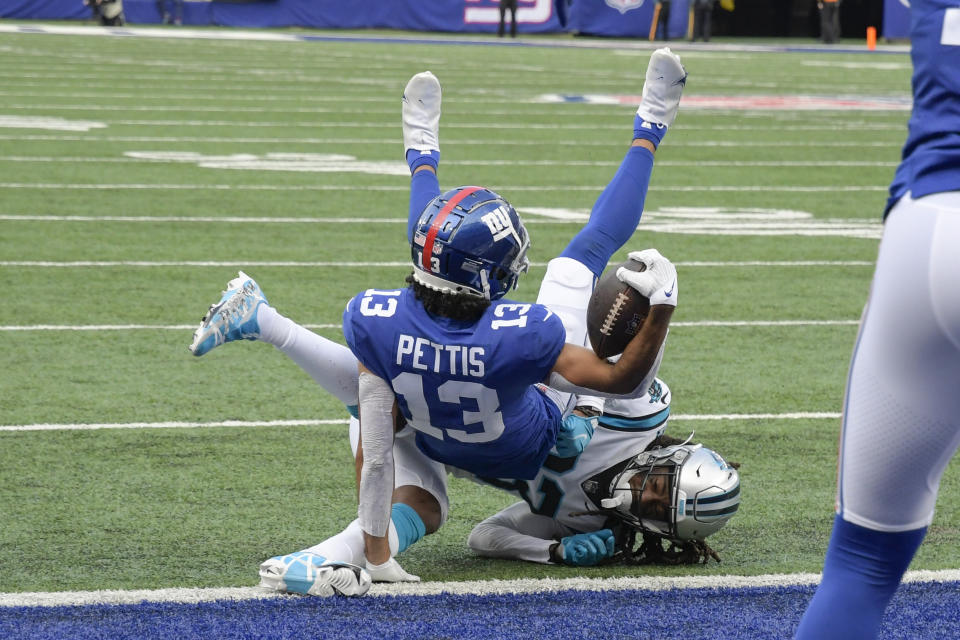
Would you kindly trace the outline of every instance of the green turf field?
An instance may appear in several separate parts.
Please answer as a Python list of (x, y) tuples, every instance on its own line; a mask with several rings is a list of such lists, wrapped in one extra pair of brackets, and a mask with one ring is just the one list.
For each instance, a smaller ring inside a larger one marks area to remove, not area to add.
[[(0, 271), (5, 295), (0, 310), (0, 426), (315, 421), (305, 426), (0, 430), (0, 592), (253, 585), (260, 560), (316, 543), (349, 523), (356, 510), (345, 410), (273, 347), (256, 343), (229, 344), (198, 360), (187, 352), (193, 327), (239, 267), (255, 277), (277, 309), (336, 341), (344, 302), (361, 288), (401, 286), (410, 252), (404, 238), (407, 194), (400, 135), (400, 94), (409, 75), (430, 68), (444, 84), (441, 184), (484, 183), (511, 199), (530, 225), (534, 266), (515, 297), (532, 301), (546, 262), (562, 249), (615, 169), (631, 138), (633, 106), (543, 102), (544, 94), (639, 95), (649, 52), (632, 48), (517, 47), (348, 41), (274, 42), (1, 34), (0, 43)], [(446, 527), (403, 555), (404, 568), (429, 580), (655, 574), (819, 572), (830, 526), (844, 376), (870, 279), (886, 192), (905, 135), (906, 111), (697, 108), (691, 100), (659, 150), (644, 220), (626, 250), (654, 246), (677, 263), (683, 292), (661, 373), (674, 392), (672, 435), (695, 437), (742, 465), (743, 501), (739, 514), (710, 541), (724, 562), (703, 567), (572, 569), (477, 559), (464, 544), (472, 524), (514, 501), (509, 495), (452, 479), (452, 516)], [(681, 49), (690, 76), (684, 98), (799, 96), (907, 99), (909, 89), (908, 55)], [(954, 551), (960, 541), (960, 466), (948, 468), (934, 525), (912, 568), (958, 568)], [(527, 39), (527, 43), (566, 44), (571, 38)]]

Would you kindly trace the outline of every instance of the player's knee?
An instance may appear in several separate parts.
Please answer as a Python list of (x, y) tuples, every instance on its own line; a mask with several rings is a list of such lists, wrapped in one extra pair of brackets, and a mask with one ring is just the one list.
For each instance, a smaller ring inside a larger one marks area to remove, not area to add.
[(395, 515), (397, 506), (406, 507), (402, 510), (407, 520), (416, 517), (424, 531), (420, 536), (432, 534), (440, 528), (444, 521), (444, 512), (438, 499), (431, 493), (420, 487), (412, 486), (403, 486), (395, 490), (393, 498)]
[(494, 529), (486, 520), (474, 526), (468, 537), (467, 544), (471, 550), (480, 555), (488, 555), (491, 550), (490, 541), (492, 537), (491, 531)]

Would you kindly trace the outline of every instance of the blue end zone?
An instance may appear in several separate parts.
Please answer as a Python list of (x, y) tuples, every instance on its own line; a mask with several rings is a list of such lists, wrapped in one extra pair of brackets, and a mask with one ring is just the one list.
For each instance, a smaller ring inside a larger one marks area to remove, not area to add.
[[(670, 590), (657, 592), (632, 590), (599, 592), (565, 591), (515, 595), (485, 595), (387, 596), (357, 598), (293, 598), (184, 604), (162, 603), (60, 607), (0, 607), (0, 638), (47, 639), (160, 639), (343, 638), (381, 640), (385, 638), (445, 638), (505, 640), (539, 638), (580, 640), (586, 638), (766, 639), (790, 638), (813, 591), (812, 585), (767, 588)], [(940, 639), (960, 637), (960, 582), (938, 583), (905, 584), (894, 598), (881, 630), (882, 638)]]

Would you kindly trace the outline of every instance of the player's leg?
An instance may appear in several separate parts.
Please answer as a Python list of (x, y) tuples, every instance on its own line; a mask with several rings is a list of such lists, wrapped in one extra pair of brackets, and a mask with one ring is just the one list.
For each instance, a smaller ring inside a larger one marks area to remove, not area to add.
[[(414, 430), (407, 428), (398, 433), (394, 445), (395, 482), (397, 486), (393, 496), (393, 505), (388, 532), (391, 555), (396, 556), (424, 537), (438, 530), (446, 520), (449, 508), (445, 466), (429, 459), (416, 447)], [(261, 564), (259, 572), (262, 586), (282, 591), (315, 595), (331, 595), (329, 581), (338, 577), (337, 592), (347, 595), (362, 595), (369, 587), (369, 576), (360, 571), (354, 583), (344, 570), (338, 574), (320, 570), (325, 567), (347, 565), (358, 567), (365, 565), (363, 530), (355, 519), (341, 532), (317, 544), (297, 552), (271, 558)], [(359, 421), (351, 418), (350, 427), (351, 446), (355, 453), (359, 437)], [(405, 580), (411, 577), (405, 574), (396, 578)]]
[(413, 76), (405, 87), (402, 103), (402, 122), (405, 158), (411, 171), (411, 185), (408, 220), (408, 242), (412, 242), (413, 230), (420, 215), (428, 203), (440, 193), (437, 171), (440, 157), (439, 144), (439, 124), (442, 94), (439, 82), (431, 72), (427, 71)]
[(960, 258), (955, 250), (960, 238), (960, 192), (930, 196), (915, 202), (906, 197), (890, 212), (880, 250), (871, 295), (852, 359), (845, 404), (838, 487), (838, 510), (820, 585), (801, 622), (797, 638), (853, 640), (876, 637), (883, 613), (931, 522), (942, 472), (960, 444), (960, 397), (956, 392), (956, 382), (960, 377), (960, 303), (955, 294), (955, 275), (960, 272)]
[(195, 334), (189, 350), (199, 357), (222, 344), (238, 340), (254, 340), (274, 345), (297, 364), (323, 388), (338, 398), (353, 414), (358, 401), (358, 371), (356, 358), (348, 348), (318, 335), (280, 314), (269, 304), (260, 287), (252, 278), (241, 272), (239, 276), (229, 282), (219, 302), (212, 305)]
[(634, 139), (621, 165), (594, 205), (588, 222), (566, 247), (559, 257), (550, 262), (538, 295), (538, 302), (547, 306), (561, 318), (567, 331), (567, 341), (583, 345), (586, 340), (586, 307), (595, 282), (615, 252), (627, 242), (636, 229), (640, 220), (654, 162), (654, 152), (675, 119), (686, 78), (686, 73), (678, 57), (667, 49), (658, 49), (651, 57), (646, 74), (641, 103), (634, 118)]
[(543, 563), (551, 562), (549, 550), (551, 545), (562, 538), (574, 532), (553, 518), (532, 513), (527, 502), (518, 502), (485, 519), (473, 528), (468, 538), (468, 547), (480, 556), (512, 559)]

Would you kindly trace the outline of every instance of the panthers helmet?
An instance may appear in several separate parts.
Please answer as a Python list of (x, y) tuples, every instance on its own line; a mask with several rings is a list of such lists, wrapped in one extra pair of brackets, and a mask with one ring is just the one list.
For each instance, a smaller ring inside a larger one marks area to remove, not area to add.
[[(677, 541), (702, 540), (723, 527), (738, 509), (741, 501), (739, 474), (716, 452), (699, 444), (680, 444), (645, 451), (634, 458), (614, 477), (609, 487), (609, 498), (601, 499), (601, 506), (629, 526)], [(655, 519), (641, 510), (639, 497), (648, 480), (654, 475), (665, 475), (668, 481), (671, 503), (666, 512), (666, 520)], [(634, 477), (638, 475), (641, 479), (639, 485)]]
[(485, 188), (474, 186), (462, 186), (435, 197), (422, 212), (414, 230), (411, 249), (415, 280), (426, 287), (443, 292), (473, 295), (490, 300), (499, 299), (516, 286), (520, 275), (528, 269), (529, 263), (526, 254), (529, 244), (529, 236), (514, 208), (499, 195)]

